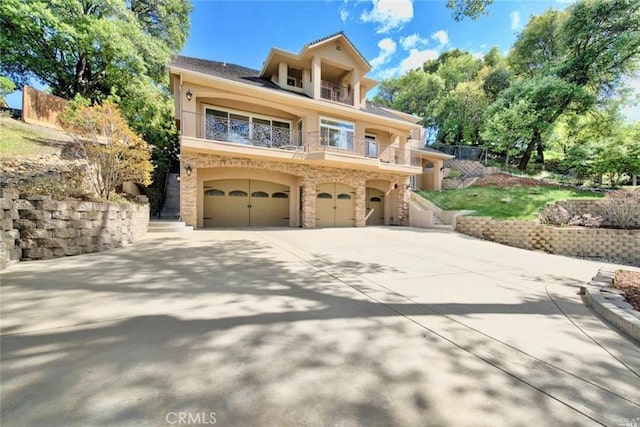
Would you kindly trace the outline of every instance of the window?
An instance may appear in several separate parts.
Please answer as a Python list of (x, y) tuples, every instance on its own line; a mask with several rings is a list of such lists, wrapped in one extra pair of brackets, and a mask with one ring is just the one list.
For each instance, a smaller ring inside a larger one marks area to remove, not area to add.
[(209, 189), (211, 190), (206, 190), (204, 194), (206, 196), (224, 196), (225, 194), (225, 192), (221, 190), (215, 189)]
[(342, 200), (351, 200), (351, 196), (348, 194), (341, 193), (343, 194), (337, 194), (337, 199)]
[(368, 157), (377, 158), (377, 145), (376, 136), (374, 135), (365, 135), (365, 156)]
[(291, 123), (285, 121), (262, 116), (255, 116), (250, 113), (234, 112), (211, 108), (205, 108), (205, 138), (219, 141), (236, 143), (266, 147), (290, 147), (291, 143)]
[(248, 193), (244, 191), (240, 190), (233, 190), (235, 191), (230, 191), (229, 194), (230, 197), (247, 197), (248, 195)]
[(289, 195), (283, 192), (277, 192), (272, 194), (272, 198), (278, 198), (287, 199)]
[(331, 199), (333, 198), (331, 194), (327, 193), (319, 193), (317, 196), (318, 199)]
[(330, 119), (321, 118), (320, 128), (321, 144), (327, 146), (334, 147), (338, 149), (353, 151), (354, 147), (354, 130), (355, 126), (351, 123)]
[(269, 197), (268, 193), (261, 191), (256, 191), (251, 194), (251, 197), (256, 198), (267, 198)]

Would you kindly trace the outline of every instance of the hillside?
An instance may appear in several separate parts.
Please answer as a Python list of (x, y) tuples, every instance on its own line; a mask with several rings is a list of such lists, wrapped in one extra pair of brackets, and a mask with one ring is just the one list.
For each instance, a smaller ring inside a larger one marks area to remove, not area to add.
[(67, 172), (77, 162), (73, 153), (75, 145), (71, 137), (66, 132), (41, 126), (26, 124), (19, 120), (4, 117), (0, 117), (0, 174), (4, 181), (13, 182), (44, 175), (54, 177)]

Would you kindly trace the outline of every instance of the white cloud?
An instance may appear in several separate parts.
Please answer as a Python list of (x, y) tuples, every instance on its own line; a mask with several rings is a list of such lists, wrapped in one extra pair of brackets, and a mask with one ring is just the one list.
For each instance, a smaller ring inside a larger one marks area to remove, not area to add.
[(343, 23), (345, 23), (348, 18), (350, 14), (349, 13), (346, 9), (341, 9), (340, 12), (340, 18)]
[(418, 33), (415, 33), (405, 37), (400, 38), (400, 43), (403, 49), (407, 50), (428, 44), (428, 40), (420, 37)]
[(516, 30), (520, 28), (521, 24), (521, 17), (520, 12), (516, 11), (510, 13), (511, 25), (511, 29), (515, 31)]
[(410, 70), (421, 67), (428, 60), (438, 59), (439, 54), (437, 50), (431, 49), (421, 50), (415, 49), (411, 49), (408, 57), (401, 61), (400, 66), (400, 72), (404, 73)]
[(391, 56), (396, 52), (397, 46), (396, 42), (389, 38), (385, 38), (380, 40), (378, 44), (380, 51), (377, 57), (370, 61), (372, 68), (376, 68), (384, 64), (389, 62)]
[(449, 40), (448, 33), (444, 30), (440, 30), (436, 32), (431, 34), (431, 38), (435, 40), (437, 40), (441, 47), (447, 44)]
[(373, 8), (369, 11), (363, 12), (360, 18), (364, 22), (369, 22), (379, 24), (375, 32), (379, 34), (385, 34), (392, 30), (401, 28), (413, 19), (413, 0), (372, 0)]

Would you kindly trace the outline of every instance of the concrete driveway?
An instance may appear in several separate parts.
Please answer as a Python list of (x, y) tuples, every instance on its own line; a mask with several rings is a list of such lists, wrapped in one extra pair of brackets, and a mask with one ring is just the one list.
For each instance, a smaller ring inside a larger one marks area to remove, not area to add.
[(361, 229), (275, 229), (200, 231), (187, 234), (150, 234), (134, 245), (106, 253), (46, 261), (21, 263), (2, 272), (1, 425), (93, 426), (160, 425), (278, 426), (599, 425), (640, 426), (640, 348), (611, 329), (584, 307), (577, 289), (606, 264), (525, 251), (478, 240), (450, 232), (381, 227)]

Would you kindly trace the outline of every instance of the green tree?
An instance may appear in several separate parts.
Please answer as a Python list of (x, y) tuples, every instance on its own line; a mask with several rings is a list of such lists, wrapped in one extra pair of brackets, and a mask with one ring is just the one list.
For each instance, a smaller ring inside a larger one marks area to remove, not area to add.
[(167, 0), (159, 2), (154, 0), (52, 0), (47, 2), (40, 0), (3, 0), (0, 4), (0, 71), (21, 84), (31, 78), (35, 78), (49, 86), (53, 94), (71, 100), (77, 93), (92, 100), (104, 99), (115, 90), (117, 92), (133, 82), (139, 82), (140, 77), (149, 77), (155, 83), (163, 83), (166, 78), (165, 66), (170, 61), (170, 52), (179, 50), (185, 42), (189, 24), (188, 14), (192, 7), (188, 0)]
[(12, 81), (6, 77), (0, 75), (0, 107), (8, 107), (7, 103), (5, 99), (5, 96), (15, 91), (16, 87)]
[(484, 14), (488, 13), (486, 9), (494, 0), (447, 0), (447, 7), (453, 10), (453, 16), (456, 21), (460, 21), (466, 17), (473, 19), (477, 19)]
[(538, 162), (543, 162), (544, 143), (542, 133), (551, 128), (562, 115), (571, 112), (584, 112), (593, 107), (598, 99), (607, 98), (623, 79), (637, 69), (640, 52), (640, 0), (583, 0), (570, 6), (565, 12), (549, 11), (540, 16), (532, 18), (525, 29), (520, 35), (509, 56), (510, 65), (520, 77), (531, 82), (517, 86), (511, 93), (504, 92), (512, 102), (523, 97), (530, 99), (532, 107), (536, 109), (539, 121), (532, 126), (528, 144), (519, 164), (520, 169), (525, 170), (535, 149)]

